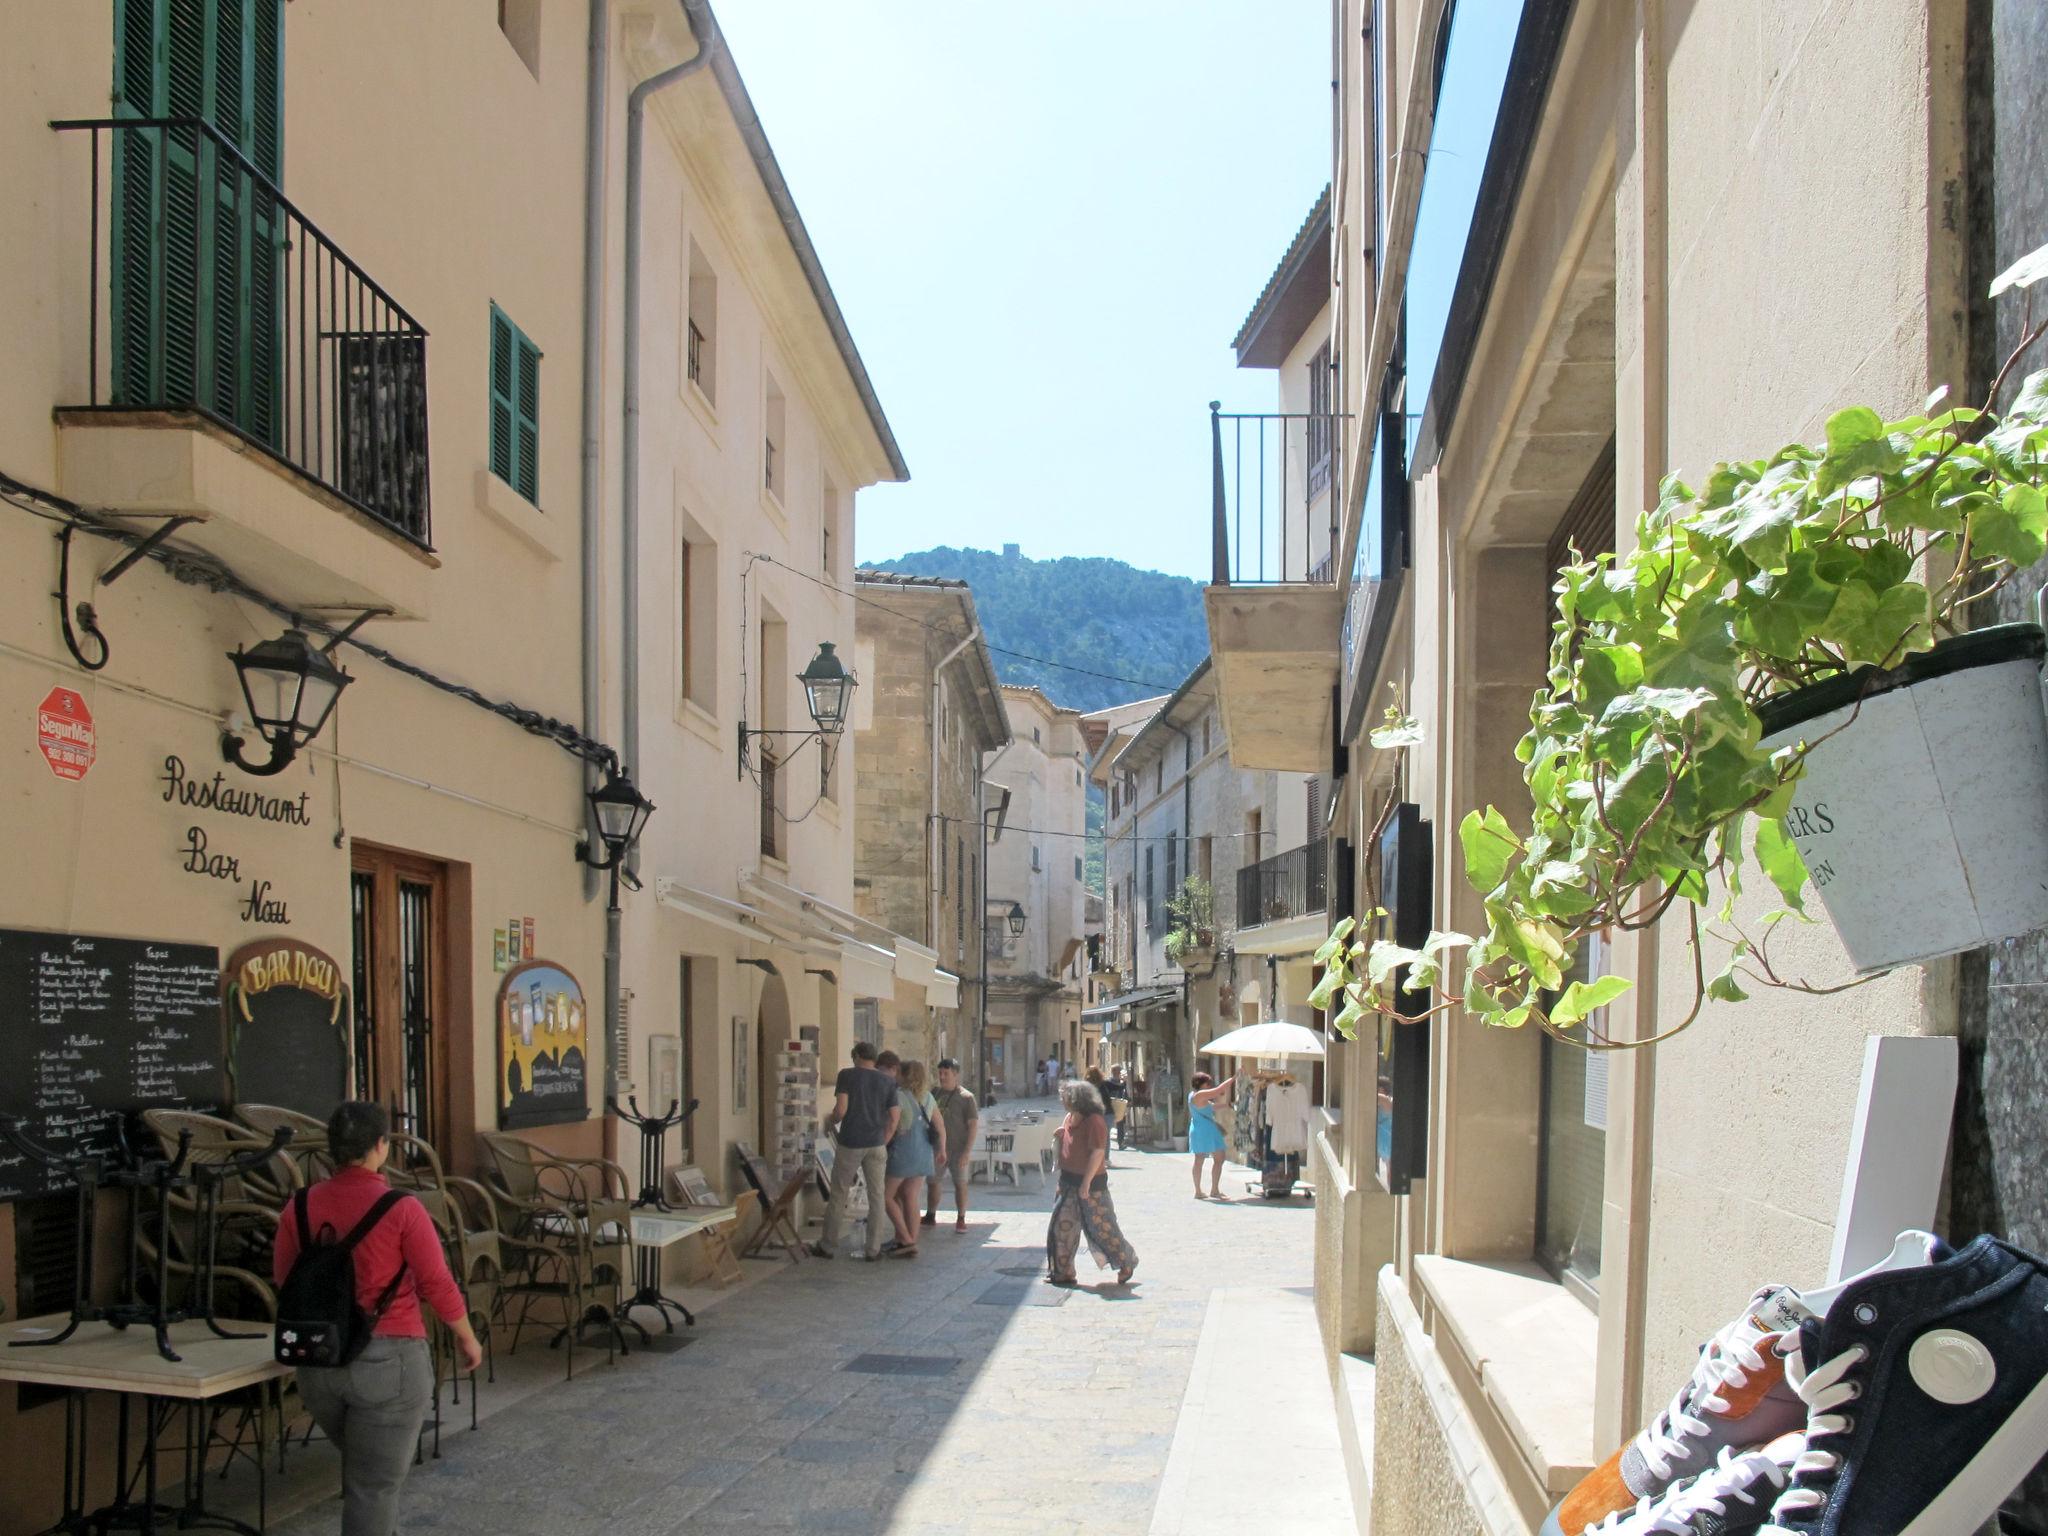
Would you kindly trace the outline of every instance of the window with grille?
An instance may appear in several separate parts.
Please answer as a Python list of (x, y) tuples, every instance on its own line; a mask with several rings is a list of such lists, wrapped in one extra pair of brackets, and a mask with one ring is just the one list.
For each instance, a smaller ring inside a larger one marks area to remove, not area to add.
[(697, 390), (707, 404), (715, 404), (718, 333), (717, 279), (696, 241), (691, 238), (688, 242), (686, 309), (684, 337), (684, 376), (686, 383)]
[(492, 472), (530, 502), (538, 505), (538, 372), (542, 353), (495, 303), (490, 310), (490, 460)]

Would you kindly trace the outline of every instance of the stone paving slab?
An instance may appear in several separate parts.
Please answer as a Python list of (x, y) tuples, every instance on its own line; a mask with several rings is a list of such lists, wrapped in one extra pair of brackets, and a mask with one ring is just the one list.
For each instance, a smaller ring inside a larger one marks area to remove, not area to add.
[[(805, 1262), (751, 1286), (702, 1318), (693, 1345), (677, 1354), (640, 1353), (565, 1381), (492, 1415), (479, 1432), (444, 1433), (442, 1459), (414, 1470), (405, 1491), (404, 1528), (510, 1536), (643, 1536), (732, 1531), (1001, 1536), (1011, 1532), (1144, 1532), (1152, 1519), (1212, 1298), (1220, 1288), (1305, 1289), (1312, 1281), (1313, 1211), (1304, 1203), (1194, 1201), (1186, 1154), (1116, 1151), (1110, 1172), (1119, 1214), (1141, 1262), (1128, 1290), (1081, 1255), (1082, 1287), (1058, 1292), (1041, 1285), (1048, 1189), (975, 1202), (968, 1233), (927, 1227), (916, 1260), (861, 1263), (856, 1228), (841, 1259)], [(862, 1354), (954, 1357), (960, 1364), (943, 1376), (859, 1373), (844, 1368)], [(281, 1536), (325, 1536), (339, 1525), (332, 1499), (277, 1525)], [(1342, 1480), (1342, 1467), (1318, 1448), (1290, 1460), (1291, 1475)], [(1210, 1394), (1239, 1393), (1246, 1418), (1262, 1412), (1258, 1371), (1238, 1384), (1211, 1379)], [(1311, 1336), (1306, 1368), (1322, 1372)], [(1011, 1301), (982, 1304), (992, 1287)]]

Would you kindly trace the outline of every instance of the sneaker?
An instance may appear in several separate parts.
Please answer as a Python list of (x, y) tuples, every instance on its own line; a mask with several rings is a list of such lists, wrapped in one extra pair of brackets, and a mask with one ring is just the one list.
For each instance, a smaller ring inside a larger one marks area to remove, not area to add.
[(1639, 1435), (1581, 1481), (1542, 1524), (1540, 1536), (1579, 1536), (1600, 1521), (1636, 1509), (1642, 1500), (1657, 1501), (1675, 1483), (1710, 1469), (1722, 1450), (1760, 1446), (1806, 1426), (1808, 1408), (1785, 1378), (1784, 1347), (1789, 1348), (1803, 1324), (1823, 1314), (1838, 1293), (1874, 1274), (1926, 1264), (1940, 1243), (1932, 1234), (1913, 1232), (1902, 1235), (1884, 1262), (1836, 1287), (1804, 1293), (1782, 1284), (1757, 1290), (1745, 1312), (1720, 1330), (1703, 1348), (1691, 1377), (1662, 1412)]
[(1768, 1522), (1774, 1502), (1786, 1487), (1805, 1444), (1803, 1435), (1796, 1432), (1778, 1438), (1766, 1447), (1740, 1452), (1724, 1448), (1710, 1469), (1673, 1485), (1659, 1500), (1643, 1499), (1633, 1510), (1612, 1515), (1588, 1528), (1587, 1536), (1756, 1536)]
[(1842, 1288), (1822, 1317), (1803, 1323), (1786, 1374), (1810, 1410), (1806, 1450), (1796, 1463), (1793, 1482), (1775, 1503), (1768, 1536), (1952, 1536), (1979, 1530), (2048, 1451), (2048, 1263), (1987, 1235), (1956, 1254), (1941, 1246), (1923, 1266), (1861, 1277)]

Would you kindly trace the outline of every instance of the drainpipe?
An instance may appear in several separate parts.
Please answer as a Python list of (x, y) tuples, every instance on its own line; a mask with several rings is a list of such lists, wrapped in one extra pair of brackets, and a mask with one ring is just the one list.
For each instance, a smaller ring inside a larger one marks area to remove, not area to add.
[[(977, 621), (965, 638), (945, 654), (933, 668), (929, 717), (931, 806), (928, 824), (929, 863), (928, 874), (928, 943), (936, 952), (939, 923), (938, 895), (942, 866), (940, 759), (940, 701), (941, 675), (947, 666), (974, 645), (983, 633)], [(976, 763), (979, 768), (981, 755), (976, 753)]]
[(621, 681), (623, 698), (622, 744), (625, 763), (630, 770), (639, 767), (639, 603), (637, 586), (639, 559), (639, 452), (641, 304), (641, 236), (643, 217), (643, 151), (646, 101), (651, 96), (709, 65), (717, 43), (717, 33), (704, 31), (687, 4), (683, 12), (699, 48), (691, 58), (647, 78), (635, 86), (628, 96), (625, 183), (622, 487), (621, 563), (623, 576)]
[[(603, 395), (601, 371), (606, 184), (605, 144), (608, 62), (608, 0), (591, 0), (587, 74), (583, 300), (580, 518), (581, 522), (582, 660), (581, 696), (582, 728), (587, 738), (601, 739), (601, 442)], [(617, 962), (616, 934), (608, 934), (605, 968), (608, 1041), (616, 1022)], [(599, 895), (599, 871), (585, 863), (584, 899)], [(593, 849), (601, 846), (593, 810), (585, 802), (586, 838)], [(585, 764), (586, 789), (597, 786), (597, 765)]]

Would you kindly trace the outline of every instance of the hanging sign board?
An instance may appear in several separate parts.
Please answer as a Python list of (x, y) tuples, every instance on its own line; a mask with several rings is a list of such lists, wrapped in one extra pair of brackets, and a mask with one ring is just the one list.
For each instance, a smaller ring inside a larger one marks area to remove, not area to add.
[(589, 1031), (582, 988), (566, 970), (551, 961), (526, 961), (510, 970), (501, 984), (498, 999), (499, 1081), (499, 1127), (509, 1129), (582, 1121), (588, 1117), (587, 1070)]
[[(117, 1147), (115, 1128), (123, 1114), (153, 1107), (217, 1110), (222, 1100), (219, 951), (209, 946), (38, 932), (0, 931), (0, 1113), (23, 1117), (22, 1132), (39, 1144), (67, 1154), (111, 1154)], [(58, 1174), (6, 1145), (0, 1145), (0, 1202), (45, 1194), (70, 1187)]]
[(233, 1102), (283, 1107), (324, 1120), (350, 1092), (349, 1002), (338, 963), (319, 949), (292, 938), (250, 943), (232, 954), (223, 977), (228, 1069)]
[(37, 707), (37, 745), (54, 775), (69, 781), (83, 780), (96, 759), (96, 726), (90, 709), (81, 695), (69, 688), (53, 687)]
[[(1381, 1188), (1392, 1194), (1406, 1194), (1412, 1180), (1426, 1175), (1430, 1024), (1401, 1024), (1382, 1014), (1378, 1016), (1375, 1110), (1375, 1173)], [(1433, 883), (1431, 828), (1415, 804), (1400, 804), (1379, 840), (1380, 903), (1389, 913), (1375, 923), (1375, 937), (1387, 938), (1404, 947), (1418, 949), (1425, 943), (1430, 926)], [(1396, 1007), (1407, 1016), (1421, 1015), (1431, 1006), (1430, 994), (1405, 988), (1406, 968), (1397, 973)]]

